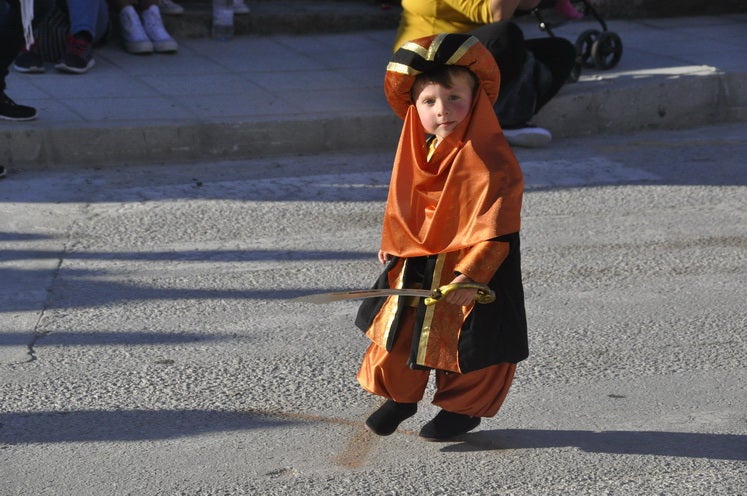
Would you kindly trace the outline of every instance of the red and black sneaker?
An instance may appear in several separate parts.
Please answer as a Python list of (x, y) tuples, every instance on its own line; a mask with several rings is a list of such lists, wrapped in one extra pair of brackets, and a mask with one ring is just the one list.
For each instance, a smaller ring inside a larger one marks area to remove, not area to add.
[(82, 37), (68, 34), (66, 38), (66, 46), (65, 53), (60, 63), (56, 64), (55, 67), (59, 71), (76, 74), (83, 74), (87, 72), (94, 66), (93, 49), (92, 42)]
[(43, 73), (45, 70), (43, 58), (36, 43), (33, 43), (28, 49), (24, 48), (17, 56), (14, 62), (13, 66), (16, 71), (23, 73)]

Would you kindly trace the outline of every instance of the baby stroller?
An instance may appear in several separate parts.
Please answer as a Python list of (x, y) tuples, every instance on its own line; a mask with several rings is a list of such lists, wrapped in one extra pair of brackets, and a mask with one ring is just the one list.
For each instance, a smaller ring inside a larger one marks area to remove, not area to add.
[[(601, 30), (595, 29), (586, 30), (579, 35), (575, 43), (577, 57), (574, 69), (569, 79), (576, 82), (579, 78), (582, 67), (606, 70), (615, 67), (621, 58), (623, 47), (621, 38), (615, 33), (608, 30), (606, 23), (589, 0), (571, 0), (572, 4), (582, 3), (584, 17), (592, 17), (600, 24)], [(564, 22), (549, 23), (544, 19), (542, 11), (549, 8), (553, 8), (556, 0), (542, 0), (539, 5), (529, 12), (538, 20), (539, 29), (554, 37), (553, 29), (566, 23)]]

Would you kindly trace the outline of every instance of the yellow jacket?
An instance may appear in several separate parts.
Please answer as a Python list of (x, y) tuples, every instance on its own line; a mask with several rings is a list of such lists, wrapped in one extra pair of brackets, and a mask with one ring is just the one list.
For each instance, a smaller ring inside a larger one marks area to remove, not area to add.
[(489, 0), (402, 0), (402, 13), (394, 46), (395, 51), (405, 42), (431, 35), (443, 33), (462, 33), (470, 31), (480, 26), (494, 22)]

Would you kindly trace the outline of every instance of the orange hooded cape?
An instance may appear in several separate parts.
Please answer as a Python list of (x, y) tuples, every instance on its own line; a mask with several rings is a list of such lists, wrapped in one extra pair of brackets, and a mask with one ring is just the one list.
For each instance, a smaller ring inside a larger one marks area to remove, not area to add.
[[(471, 35), (450, 34), (431, 36), (406, 43), (396, 54), (386, 69), (385, 90), (391, 106), (405, 120), (395, 158), (383, 223), (381, 248), (384, 252), (401, 257), (423, 256), (454, 251), (488, 240), (519, 231), (523, 183), (522, 174), (517, 161), (504, 137), (492, 107), (499, 85), (499, 71), (491, 54)], [(427, 159), (426, 137), (410, 95), (410, 91), (417, 75), (443, 63), (470, 68), (479, 81), (471, 112), (436, 149), (431, 159)]]

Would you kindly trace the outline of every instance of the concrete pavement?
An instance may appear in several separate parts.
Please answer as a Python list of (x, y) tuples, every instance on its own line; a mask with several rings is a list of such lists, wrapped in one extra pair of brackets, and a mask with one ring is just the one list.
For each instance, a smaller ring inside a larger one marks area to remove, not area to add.
[(747, 123), (687, 129), (560, 139), (549, 149), (517, 151), (527, 186), (523, 213), (522, 257), (530, 335), (530, 358), (521, 363), (503, 410), (464, 438), (446, 443), (424, 443), (416, 433), (437, 411), (430, 403), (431, 387), (415, 416), (390, 437), (380, 439), (363, 431), (362, 421), (381, 401), (359, 389), (354, 376), (367, 341), (353, 325), (357, 302), (316, 305), (293, 303), (288, 298), (311, 292), (369, 286), (381, 268), (375, 260), (392, 151), (213, 162), (17, 171), (0, 184), (0, 496), (487, 495), (742, 496), (747, 475), (747, 340), (745, 336), (747, 225)]
[[(242, 158), (337, 151), (390, 149), (396, 141), (400, 126), (384, 99), (381, 84), (394, 33), (391, 29), (338, 34), (308, 35), (239, 36), (227, 44), (207, 39), (179, 39), (181, 49), (177, 55), (133, 56), (113, 43), (96, 50), (96, 68), (82, 76), (57, 74), (51, 66), (45, 75), (10, 74), (8, 93), (14, 100), (39, 107), (40, 119), (27, 123), (0, 122), (0, 159), (11, 169), (50, 168)], [(740, 121), (747, 117), (747, 58), (747, 14), (721, 16), (609, 21), (609, 29), (620, 35), (624, 48), (620, 64), (608, 71), (586, 70), (577, 84), (570, 84), (537, 116), (536, 123), (548, 127), (556, 137), (625, 132), (653, 128), (679, 128), (712, 123)], [(595, 22), (583, 20), (558, 28), (555, 33), (573, 40), (585, 29), (600, 27)], [(530, 19), (521, 22), (527, 37), (545, 36)]]

